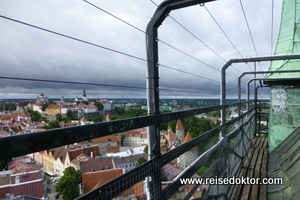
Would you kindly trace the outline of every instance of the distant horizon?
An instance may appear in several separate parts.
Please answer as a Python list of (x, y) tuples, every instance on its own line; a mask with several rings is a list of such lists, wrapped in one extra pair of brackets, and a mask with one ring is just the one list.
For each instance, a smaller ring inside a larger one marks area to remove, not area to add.
[[(162, 98), (159, 100), (210, 100), (214, 101), (218, 100), (219, 102), (220, 98)], [(123, 100), (148, 100), (145, 98), (89, 98), (88, 100)], [(36, 100), (36, 98), (2, 98), (4, 99), (0, 99), (0, 101), (7, 100)], [(234, 101), (239, 99), (237, 98), (229, 98), (225, 100), (228, 101)], [(62, 98), (47, 98), (50, 100), (59, 100)], [(257, 100), (269, 100), (269, 98), (260, 98)], [(75, 98), (73, 98), (64, 98), (64, 100), (71, 100)], [(246, 99), (241, 99), (241, 101), (246, 101)], [(252, 100), (254, 99), (249, 99)]]

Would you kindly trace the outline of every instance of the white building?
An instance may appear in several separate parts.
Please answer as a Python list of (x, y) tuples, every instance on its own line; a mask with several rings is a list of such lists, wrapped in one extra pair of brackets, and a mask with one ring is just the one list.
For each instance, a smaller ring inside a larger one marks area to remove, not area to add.
[(138, 159), (142, 158), (143, 156), (146, 160), (148, 156), (149, 155), (145, 153), (141, 153), (143, 154), (132, 155), (125, 157), (114, 157), (112, 161), (115, 169), (120, 168), (118, 169), (123, 169), (123, 173), (125, 173), (137, 167), (138, 161)]
[(42, 107), (43, 103), (41, 102), (37, 102), (39, 103), (35, 103), (33, 106), (33, 111), (36, 111), (40, 113), (42, 112)]
[(103, 110), (108, 111), (110, 111), (114, 109), (114, 106), (113, 101), (103, 100), (98, 101), (103, 104)]
[(138, 130), (132, 130), (134, 131), (129, 131), (125, 132), (126, 136), (123, 140), (123, 146), (137, 146), (148, 145), (148, 139), (147, 134), (146, 132), (142, 132)]
[(75, 107), (72, 105), (65, 105), (61, 107), (61, 114), (67, 114), (67, 113), (69, 109), (72, 113), (73, 112), (75, 111)]
[(96, 106), (90, 105), (88, 105), (83, 108), (84, 113), (94, 113), (98, 112), (98, 107)]

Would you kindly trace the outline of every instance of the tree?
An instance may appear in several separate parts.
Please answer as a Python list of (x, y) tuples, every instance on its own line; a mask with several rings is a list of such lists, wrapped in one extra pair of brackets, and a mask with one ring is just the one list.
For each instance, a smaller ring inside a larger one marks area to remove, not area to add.
[(42, 107), (42, 111), (46, 111), (45, 110), (50, 104), (51, 103), (47, 102), (43, 104)]
[(38, 121), (41, 117), (40, 113), (37, 111), (30, 110), (31, 120), (34, 121)]
[(48, 126), (44, 126), (43, 128), (48, 129), (59, 128), (60, 126), (58, 121), (56, 120), (54, 120), (50, 122), (49, 121)]
[(7, 111), (11, 111), (16, 110), (16, 105), (12, 103), (7, 103), (9, 104), (5, 104), (4, 109)]
[(94, 104), (94, 105), (98, 107), (99, 110), (103, 110), (104, 107), (102, 103), (100, 102), (95, 101)]
[(48, 123), (48, 125), (49, 129), (54, 128), (59, 128), (60, 126), (58, 121), (56, 120), (54, 120)]
[(67, 110), (67, 113), (66, 114), (68, 119), (70, 119), (70, 120), (74, 118), (73, 113), (71, 110)]
[(62, 116), (59, 112), (57, 115), (56, 113), (56, 120), (58, 121), (62, 121)]
[(92, 118), (92, 121), (95, 122), (103, 122), (103, 118), (104, 119), (102, 116), (99, 116)]
[(79, 185), (81, 181), (81, 177), (82, 173), (81, 171), (77, 171), (75, 168), (70, 166), (71, 167), (66, 168), (64, 172), (63, 171), (64, 174), (60, 179), (56, 186), (56, 193), (57, 191), (59, 196), (62, 195), (62, 198), (65, 200), (71, 200), (77, 198), (80, 194), (80, 190)]
[(148, 146), (146, 146), (143, 151), (144, 151), (144, 153), (148, 154)]
[(137, 165), (138, 166), (142, 165), (143, 163), (147, 162), (147, 159), (143, 157), (140, 158), (136, 161), (138, 162)]

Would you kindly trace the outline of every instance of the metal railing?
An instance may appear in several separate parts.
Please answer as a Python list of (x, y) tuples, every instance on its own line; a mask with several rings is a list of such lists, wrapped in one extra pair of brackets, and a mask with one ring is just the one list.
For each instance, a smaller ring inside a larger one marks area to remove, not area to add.
[[(209, 112), (221, 110), (223, 108), (243, 106), (249, 103), (251, 104), (249, 111), (195, 138), (190, 141), (180, 145), (162, 155), (157, 155), (152, 159), (138, 167), (107, 183), (90, 192), (83, 195), (77, 199), (122, 199), (132, 197), (137, 197), (140, 199), (167, 199), (175, 195), (182, 195), (184, 193), (184, 199), (187, 199), (201, 189), (201, 199), (213, 199), (219, 197), (230, 197), (233, 190), (233, 185), (215, 185), (187, 184), (194, 187), (187, 192), (179, 192), (185, 186), (181, 182), (181, 178), (199, 177), (203, 178), (208, 177), (232, 177), (237, 175), (244, 157), (248, 150), (255, 132), (256, 117), (256, 111), (254, 102), (245, 102), (219, 106), (207, 107), (183, 111), (111, 121), (67, 128), (56, 129), (40, 132), (17, 135), (0, 138), (0, 150), (1, 152), (0, 159), (10, 158), (78, 142), (147, 126), (157, 123), (157, 124)], [(177, 162), (190, 152), (192, 148), (197, 148), (198, 157), (191, 162), (187, 168), (181, 168), (181, 172), (170, 180), (162, 181), (161, 177), (153, 177), (161, 174), (164, 168), (171, 163)], [(155, 178), (160, 180), (159, 186), (153, 187)], [(199, 174), (199, 170), (204, 167), (206, 169)]]
[[(150, 160), (142, 165), (117, 178), (78, 198), (79, 199), (125, 199), (133, 196), (139, 199), (167, 199), (175, 195), (183, 185), (180, 179), (193, 177), (202, 166), (206, 166), (207, 170), (201, 175), (201, 178), (210, 177), (230, 177), (237, 176), (244, 158), (249, 148), (255, 132), (255, 110), (253, 106), (249, 111), (238, 117), (226, 122), (226, 123), (203, 134), (186, 143), (180, 145), (155, 159)], [(163, 181), (160, 185), (161, 190), (156, 190), (151, 187), (153, 174), (157, 172), (161, 173), (163, 167), (177, 159), (188, 152), (197, 146), (199, 155), (191, 164), (180, 172), (176, 177), (169, 181)], [(234, 185), (207, 185), (193, 184), (193, 189), (186, 193), (184, 199), (189, 199), (193, 194), (197, 188), (202, 187), (203, 191), (200, 199), (212, 199), (222, 197), (229, 198), (233, 190)], [(173, 120), (172, 116), (183, 117), (194, 115), (196, 113), (200, 114), (205, 110), (210, 112), (216, 109), (220, 109), (220, 105), (215, 107), (204, 108), (191, 111), (185, 111), (178, 113), (164, 114), (156, 117), (160, 118)], [(138, 183), (143, 183), (143, 187), (130, 189), (136, 187)], [(124, 191), (134, 191), (128, 194), (124, 196)], [(135, 193), (144, 193), (137, 197)], [(221, 136), (219, 135), (225, 131), (225, 135)], [(147, 195), (147, 188), (150, 190)], [(138, 192), (136, 190), (143, 191)]]

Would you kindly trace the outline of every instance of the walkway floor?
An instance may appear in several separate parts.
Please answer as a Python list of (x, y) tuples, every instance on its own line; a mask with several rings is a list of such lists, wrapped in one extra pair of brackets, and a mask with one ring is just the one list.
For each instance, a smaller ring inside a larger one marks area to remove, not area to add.
[[(252, 142), (250, 149), (242, 167), (239, 177), (248, 178), (254, 178), (260, 182), (262, 179), (267, 177), (267, 165), (268, 155), (267, 142), (268, 144), (267, 138), (261, 137), (255, 137)], [(255, 200), (262, 200), (266, 199), (267, 185), (263, 184), (241, 184), (235, 186), (231, 199), (246, 200), (252, 199)]]

